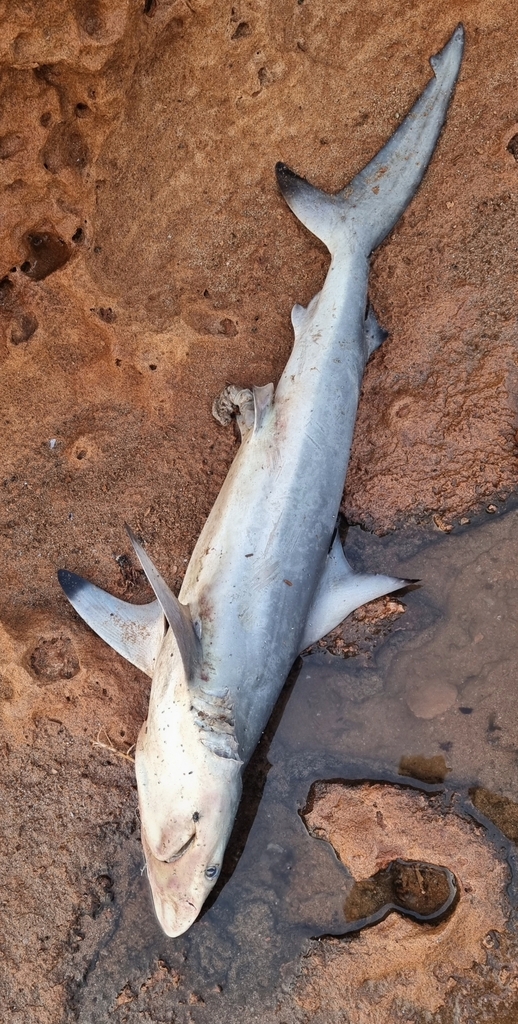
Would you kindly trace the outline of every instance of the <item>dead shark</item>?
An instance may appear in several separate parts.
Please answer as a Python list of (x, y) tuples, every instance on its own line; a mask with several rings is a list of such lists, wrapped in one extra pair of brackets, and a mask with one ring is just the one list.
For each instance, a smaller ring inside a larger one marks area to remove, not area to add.
[(132, 543), (157, 599), (138, 607), (118, 600), (66, 569), (59, 572), (60, 583), (77, 612), (116, 651), (152, 677), (149, 711), (137, 741), (136, 764), (143, 844), (157, 916), (166, 934), (177, 937), (193, 923), (218, 876), (240, 799), (242, 769), (252, 754), (297, 655), (363, 603), (404, 586), (407, 580), (352, 572), (335, 529), (344, 484), (365, 362), (385, 337), (367, 303), (370, 254), (389, 233), (416, 192), (436, 145), (460, 68), (464, 33), (460, 25), (442, 51), (430, 60), (434, 75), (404, 121), (375, 158), (338, 194), (328, 196), (281, 163), (276, 168), (279, 187), (293, 213), (330, 249), (331, 263), (322, 289), (305, 308), (296, 304), (291, 312), (295, 338), (293, 351), (275, 390), (272, 384), (250, 390), (229, 386), (214, 411), (223, 420), (235, 411), (241, 432), (241, 445), (192, 554), (178, 599), (170, 590), (138, 540), (130, 533)]

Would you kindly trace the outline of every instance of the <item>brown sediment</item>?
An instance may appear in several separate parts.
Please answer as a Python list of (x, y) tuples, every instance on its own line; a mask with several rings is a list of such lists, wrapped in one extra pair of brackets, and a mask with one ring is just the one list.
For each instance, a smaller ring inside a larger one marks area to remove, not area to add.
[(399, 774), (421, 780), (429, 784), (440, 783), (444, 781), (449, 770), (443, 755), (435, 755), (431, 757), (425, 757), (422, 755), (403, 755), (400, 760), (399, 767)]
[(475, 807), (494, 823), (502, 833), (515, 843), (518, 843), (518, 803), (500, 794), (494, 793), (482, 787), (475, 787), (469, 792)]

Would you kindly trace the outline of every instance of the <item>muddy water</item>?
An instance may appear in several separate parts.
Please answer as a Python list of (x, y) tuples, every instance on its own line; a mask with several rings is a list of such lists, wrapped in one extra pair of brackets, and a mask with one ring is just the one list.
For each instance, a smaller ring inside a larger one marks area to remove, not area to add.
[[(473, 827), (500, 866), (506, 892), (494, 892), (495, 903), (504, 898), (510, 942), (516, 926), (515, 841), (518, 837), (518, 721), (517, 679), (518, 647), (518, 511), (512, 510), (443, 534), (430, 530), (409, 530), (381, 539), (351, 528), (345, 548), (354, 567), (422, 579), (422, 585), (402, 597), (406, 609), (377, 644), (366, 644), (358, 657), (336, 658), (324, 651), (305, 657), (294, 671), (275, 718), (248, 773), (244, 799), (229, 852), (224, 888), (187, 935), (173, 940), (165, 938), (154, 920), (138, 842), (128, 845), (113, 872), (115, 897), (109, 927), (100, 926), (87, 974), (75, 980), (76, 1019), (93, 1024), (107, 1019), (187, 1021), (308, 1020), (307, 1012), (290, 995), (301, 973), (301, 954), (334, 941), (321, 936), (346, 936), (347, 914), (359, 891), (352, 864), (339, 857), (329, 829), (312, 827), (310, 820), (321, 780), (338, 780), (349, 789), (368, 779), (419, 801), (420, 812), (459, 818), (465, 830)], [(441, 1011), (440, 1021), (490, 1021), (491, 983), (485, 982), (484, 999), (471, 999), (468, 980), (452, 1006)], [(395, 856), (371, 877), (393, 878), (398, 855), (421, 880), (445, 869), (453, 886), (456, 869), (438, 856), (424, 863), (394, 848)], [(502, 959), (494, 965), (501, 979), (507, 968)], [(501, 1009), (511, 994), (501, 990)]]

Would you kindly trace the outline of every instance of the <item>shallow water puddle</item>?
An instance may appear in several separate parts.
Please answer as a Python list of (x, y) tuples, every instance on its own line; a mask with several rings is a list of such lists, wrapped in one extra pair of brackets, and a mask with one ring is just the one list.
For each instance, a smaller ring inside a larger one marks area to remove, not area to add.
[[(227, 874), (245, 845), (230, 879), (188, 934), (173, 940), (164, 937), (154, 919), (138, 844), (129, 845), (115, 869), (115, 899), (109, 923), (98, 919), (97, 949), (87, 976), (76, 988), (76, 1008), (79, 1021), (125, 1020), (232, 1021), (238, 1020), (329, 1021), (340, 1006), (350, 1024), (365, 1024), (375, 1011), (384, 1022), (436, 1019), (442, 1023), (517, 1020), (516, 891), (514, 840), (518, 839), (518, 717), (515, 675), (518, 661), (518, 512), (512, 511), (481, 525), (459, 528), (449, 535), (410, 530), (382, 539), (350, 529), (345, 549), (354, 567), (421, 578), (423, 586), (403, 596), (404, 614), (386, 608), (389, 624), (378, 614), (346, 625), (333, 649), (359, 652), (356, 657), (336, 658), (324, 651), (303, 658), (273, 738), (268, 735), (252, 764), (227, 863)], [(372, 926), (351, 937), (318, 939), (322, 936), (341, 936), (369, 920)]]

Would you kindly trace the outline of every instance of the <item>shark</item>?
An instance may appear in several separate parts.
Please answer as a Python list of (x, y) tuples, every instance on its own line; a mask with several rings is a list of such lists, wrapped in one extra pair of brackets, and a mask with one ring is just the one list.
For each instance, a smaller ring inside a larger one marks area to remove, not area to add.
[(460, 24), (442, 50), (430, 59), (433, 75), (407, 116), (377, 155), (337, 195), (324, 193), (281, 162), (275, 167), (279, 188), (293, 214), (329, 249), (331, 260), (325, 283), (306, 308), (296, 303), (291, 312), (295, 345), (278, 383), (244, 388), (229, 384), (214, 405), (214, 414), (223, 424), (235, 417), (241, 434), (240, 447), (192, 553), (178, 597), (173, 593), (155, 566), (141, 540), (126, 528), (156, 599), (139, 606), (120, 600), (69, 570), (59, 570), (59, 582), (74, 608), (92, 629), (127, 660), (152, 678), (148, 714), (137, 739), (135, 762), (143, 846), (156, 915), (167, 936), (176, 937), (191, 927), (221, 872), (223, 857), (240, 803), (243, 769), (255, 749), (296, 657), (364, 603), (404, 587), (409, 581), (397, 577), (353, 572), (336, 530), (365, 364), (385, 338), (368, 301), (369, 259), (414, 197), (434, 151), (461, 66), (465, 32)]

